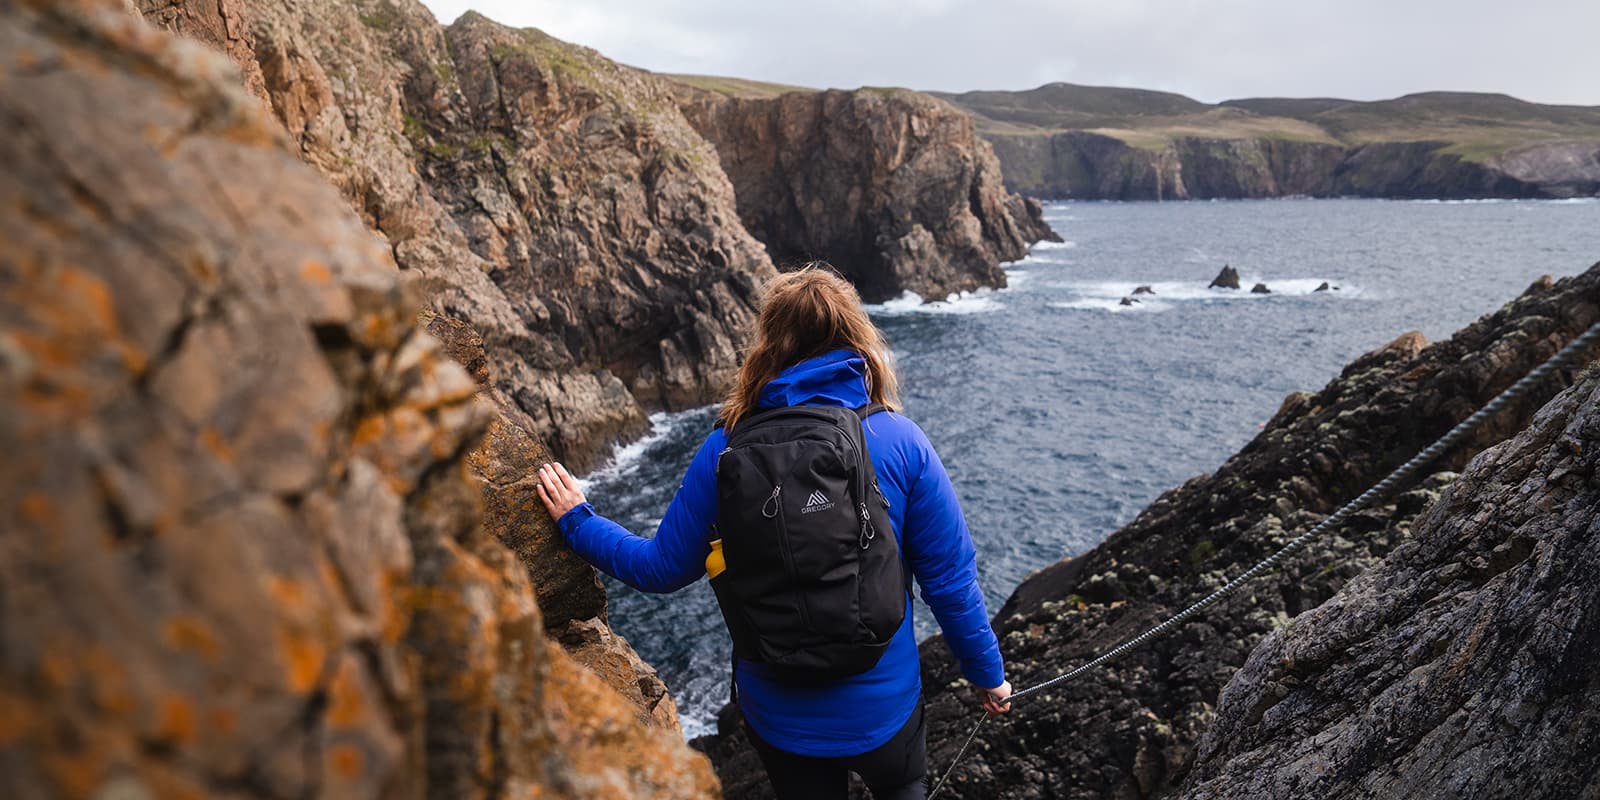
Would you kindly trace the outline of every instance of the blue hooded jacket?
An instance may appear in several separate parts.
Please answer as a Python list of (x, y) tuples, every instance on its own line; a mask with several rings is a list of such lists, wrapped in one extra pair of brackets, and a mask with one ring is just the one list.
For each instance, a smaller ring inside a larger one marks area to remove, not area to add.
[[(1002, 660), (978, 584), (974, 548), (949, 477), (922, 429), (902, 415), (885, 411), (864, 421), (865, 438), (902, 554), (968, 680), (985, 689), (1003, 683)], [(779, 683), (759, 664), (741, 660), (735, 669), (741, 711), (760, 738), (785, 751), (811, 757), (836, 757), (862, 754), (886, 743), (909, 719), (921, 697), (920, 667), (910, 597), (905, 620), (877, 665), (866, 672), (819, 687), (797, 687)], [(717, 517), (716, 462), (727, 441), (724, 430), (714, 431), (696, 454), (653, 539), (636, 536), (583, 503), (558, 520), (564, 537), (579, 554), (607, 573), (642, 591), (670, 593), (704, 576), (712, 525)], [(858, 407), (868, 403), (864, 359), (850, 351), (835, 351), (802, 362), (786, 370), (761, 391), (760, 406), (822, 405)]]

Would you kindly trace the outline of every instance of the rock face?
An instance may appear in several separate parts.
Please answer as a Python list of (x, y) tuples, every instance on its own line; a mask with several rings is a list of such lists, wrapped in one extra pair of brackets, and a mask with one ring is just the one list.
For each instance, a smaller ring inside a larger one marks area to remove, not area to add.
[(137, 22), (116, 0), (10, 4), (0, 14), (0, 113), (8, 129), (0, 147), (0, 235), (0, 504), (9, 516), (0, 543), (0, 794), (9, 797), (561, 797), (714, 796), (715, 778), (674, 732), (640, 725), (641, 712), (547, 638), (527, 566), (480, 522), (484, 494), (504, 488), (472, 474), (490, 409), (471, 378), (417, 322), (418, 293), (343, 198), (292, 153), (279, 125), (218, 55)]
[(940, 96), (973, 114), (980, 134), (993, 143), (1009, 188), (1039, 197), (1144, 200), (1291, 196), (1458, 197), (1573, 197), (1600, 194), (1600, 107), (1540, 105), (1497, 94), (1428, 92), (1369, 103), (1335, 99), (1256, 98), (1211, 105), (1170, 93), (1055, 83), (1020, 92), (979, 91)]
[(1239, 273), (1229, 265), (1225, 266), (1207, 287), (1210, 288), (1241, 289), (1241, 285)]
[(1299, 196), (1355, 196), (1396, 198), (1559, 197), (1588, 196), (1600, 192), (1600, 146), (1593, 143), (1530, 144), (1491, 161), (1473, 161), (1449, 151), (1449, 143), (1433, 141), (1378, 143), (1350, 147), (1330, 144), (1274, 139), (1212, 139), (1182, 136), (1156, 149), (1135, 146), (1114, 137), (1086, 131), (1068, 131), (1048, 135), (988, 133), (1005, 174), (1007, 188), (1033, 197), (1128, 200), (1165, 200)]
[(1224, 690), (1182, 794), (1186, 798), (1375, 797), (1567, 798), (1594, 796), (1600, 761), (1600, 670), (1600, 528), (1600, 369), (1543, 408), (1526, 431), (1478, 456), (1436, 503), (1416, 521), (1409, 539), (1327, 601), (1265, 637)]
[(259, 73), (272, 110), (298, 144), (301, 156), (329, 177), (366, 221), (390, 241), (397, 263), (419, 282), (433, 311), (470, 322), (482, 335), (494, 380), (516, 421), (547, 440), (558, 455), (581, 469), (613, 442), (645, 430), (647, 410), (691, 407), (718, 399), (736, 366), (736, 343), (752, 319), (755, 288), (773, 270), (762, 248), (740, 225), (731, 189), (713, 150), (680, 115), (665, 82), (535, 31), (508, 29), (472, 13), (444, 29), (416, 0), (312, 0), (288, 4), (263, 0), (138, 0), (146, 16), (225, 49), (248, 75)]
[[(1600, 318), (1600, 264), (1579, 277), (1535, 283), (1523, 296), (1437, 345), (1410, 333), (1352, 363), (1322, 391), (1291, 394), (1260, 435), (1219, 469), (1166, 493), (1127, 526), (1084, 555), (1044, 568), (1023, 582), (994, 617), (1012, 683), (1032, 686), (1092, 657), (1171, 615), (1294, 537), (1378, 480)], [(1524, 428), (1535, 411), (1567, 383), (1556, 379), (1482, 428), (1477, 437), (1435, 465), (1439, 471), (1385, 504), (1353, 516), (1345, 529), (1314, 543), (1282, 567), (1174, 634), (1018, 707), (1003, 722), (986, 726), (949, 785), (953, 796), (980, 798), (1142, 798), (1175, 792), (1190, 773), (1201, 735), (1212, 721), (1218, 693), (1263, 637), (1336, 594), (1348, 581), (1409, 540), (1419, 512), (1433, 503), (1470, 456)], [(969, 693), (942, 639), (936, 636), (922, 644), (932, 764), (941, 769), (954, 756), (974, 718)], [(695, 743), (712, 756), (729, 798), (767, 797), (757, 759), (731, 723), (718, 738)]]
[(680, 84), (685, 111), (698, 130), (715, 145), (722, 165), (734, 184), (740, 217), (782, 269), (816, 259), (828, 260), (858, 287), (865, 301), (878, 302), (911, 291), (926, 299), (943, 299), (951, 293), (1006, 284), (1000, 263), (1023, 258), (1033, 242), (1059, 239), (1042, 220), (1039, 203), (1006, 192), (991, 148), (975, 134), (971, 118), (944, 102), (910, 90), (791, 92), (772, 98), (736, 98)]
[[(1288, 541), (1382, 477), (1600, 318), (1600, 264), (1578, 277), (1534, 284), (1522, 297), (1431, 347), (1413, 333), (1357, 360), (1320, 392), (1291, 394), (1259, 436), (1218, 469), (1167, 493), (1097, 548), (1039, 571), (1021, 584), (994, 618), (1014, 685), (1027, 686), (1058, 674), (1174, 613)], [(1330, 535), (1178, 632), (1047, 694), (982, 735), (951, 785), (960, 797), (1009, 797), (1134, 798), (1172, 792), (1188, 775), (1200, 735), (1211, 722), (1218, 692), (1262, 637), (1334, 595), (1348, 581), (1409, 539), (1418, 514), (1472, 455), (1518, 431), (1567, 382), (1554, 381), (1486, 425), (1472, 441), (1434, 465), (1440, 472), (1382, 506), (1356, 515), (1344, 530)], [(934, 763), (949, 763), (970, 720), (971, 709), (954, 690), (960, 676), (938, 637), (923, 643), (924, 685), (934, 688), (929, 717)]]

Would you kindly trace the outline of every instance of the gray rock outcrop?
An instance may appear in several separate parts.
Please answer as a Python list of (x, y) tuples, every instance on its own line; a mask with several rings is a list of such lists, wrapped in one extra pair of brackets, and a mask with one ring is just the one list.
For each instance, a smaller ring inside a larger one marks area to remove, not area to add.
[(1181, 796), (1186, 799), (1309, 797), (1460, 797), (1517, 800), (1593, 797), (1600, 756), (1600, 583), (1600, 368), (1541, 409), (1526, 431), (1478, 456), (1413, 526), (1410, 537), (1330, 599), (1266, 636), (1222, 692)]

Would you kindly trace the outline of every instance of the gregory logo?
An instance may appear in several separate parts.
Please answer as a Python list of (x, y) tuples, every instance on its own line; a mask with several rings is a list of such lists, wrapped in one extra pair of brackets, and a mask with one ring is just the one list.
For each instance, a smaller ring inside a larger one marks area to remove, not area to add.
[(823, 511), (830, 509), (835, 505), (833, 501), (829, 500), (820, 490), (813, 492), (808, 498), (802, 510), (802, 514)]

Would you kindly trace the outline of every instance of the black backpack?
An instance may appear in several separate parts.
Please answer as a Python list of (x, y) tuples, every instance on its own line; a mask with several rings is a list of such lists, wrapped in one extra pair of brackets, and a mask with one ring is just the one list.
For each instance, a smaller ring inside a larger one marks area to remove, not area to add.
[(863, 438), (862, 419), (884, 407), (871, 405), (858, 409), (818, 406), (783, 407), (754, 414), (736, 424), (718, 461), (718, 516), (712, 537), (721, 539), (725, 570), (711, 580), (738, 657), (767, 665), (781, 682), (815, 685), (872, 669), (904, 620), (908, 581), (883, 497)]

